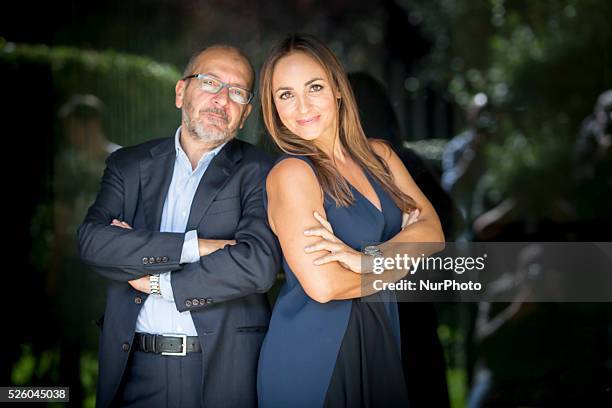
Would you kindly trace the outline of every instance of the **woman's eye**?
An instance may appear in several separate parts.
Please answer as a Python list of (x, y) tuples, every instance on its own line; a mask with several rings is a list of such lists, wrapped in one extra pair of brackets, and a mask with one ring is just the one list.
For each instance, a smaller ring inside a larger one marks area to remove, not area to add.
[(279, 99), (284, 100), (289, 99), (291, 97), (291, 93), (289, 92), (284, 92), (279, 95)]
[(313, 84), (310, 89), (311, 89), (311, 91), (317, 92), (323, 89), (323, 86), (319, 84)]

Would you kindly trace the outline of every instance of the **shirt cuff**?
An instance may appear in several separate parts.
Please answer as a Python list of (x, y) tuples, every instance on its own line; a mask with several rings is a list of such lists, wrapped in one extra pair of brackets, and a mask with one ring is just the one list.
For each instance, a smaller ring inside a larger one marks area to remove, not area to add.
[(200, 260), (197, 230), (192, 230), (185, 233), (185, 237), (184, 242), (182, 249), (180, 261), (181, 264), (188, 263), (194, 263)]
[(161, 294), (163, 299), (169, 301), (174, 302), (173, 292), (171, 284), (171, 272), (160, 273), (160, 288)]

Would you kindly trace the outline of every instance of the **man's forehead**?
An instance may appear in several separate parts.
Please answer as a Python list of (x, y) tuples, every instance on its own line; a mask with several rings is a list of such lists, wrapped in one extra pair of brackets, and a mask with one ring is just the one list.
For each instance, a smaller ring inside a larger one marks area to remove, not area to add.
[(219, 49), (210, 49), (203, 52), (197, 59), (194, 72), (210, 74), (215, 76), (222, 80), (227, 81), (249, 87), (252, 83), (252, 72), (249, 64), (242, 55), (233, 50), (221, 48)]

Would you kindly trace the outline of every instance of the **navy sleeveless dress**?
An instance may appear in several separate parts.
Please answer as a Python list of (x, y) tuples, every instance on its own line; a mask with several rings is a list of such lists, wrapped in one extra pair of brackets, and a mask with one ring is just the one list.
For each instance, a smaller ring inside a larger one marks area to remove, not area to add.
[[(261, 349), (258, 368), (258, 405), (263, 408), (290, 407), (408, 407), (408, 398), (401, 364), (399, 319), (394, 294), (390, 292), (379, 292), (370, 296), (375, 302), (364, 302), (359, 299), (347, 300), (334, 300), (322, 305), (308, 296), (283, 257), (283, 265), (286, 277), (274, 307), (268, 331)], [(335, 202), (326, 194), (324, 200), (324, 209), (336, 236), (352, 248), (360, 251), (364, 245), (387, 241), (401, 230), (402, 213), (381, 186), (365, 171), (381, 203), (381, 212), (355, 188), (351, 186), (356, 201), (349, 207), (336, 207)], [(300, 159), (313, 166), (308, 157), (284, 155), (279, 161), (291, 157)]]

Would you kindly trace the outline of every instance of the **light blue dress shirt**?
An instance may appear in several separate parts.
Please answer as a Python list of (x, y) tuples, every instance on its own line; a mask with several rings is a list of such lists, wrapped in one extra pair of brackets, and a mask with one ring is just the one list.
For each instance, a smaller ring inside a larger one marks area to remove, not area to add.
[[(205, 154), (199, 161), (196, 168), (192, 169), (191, 163), (180, 144), (180, 126), (175, 135), (175, 143), (176, 157), (171, 184), (164, 204), (160, 228), (160, 232), (185, 232), (190, 213), (191, 204), (200, 181), (212, 160), (225, 144), (224, 144)], [(198, 336), (189, 311), (179, 312), (175, 303), (170, 280), (171, 272), (160, 273), (160, 288), (162, 296), (152, 295), (148, 296), (138, 316), (136, 327), (136, 332), (142, 332), (154, 334), (184, 334), (190, 336)], [(191, 263), (200, 261), (197, 231), (192, 230), (185, 233), (185, 239), (182, 250), (180, 263)]]

